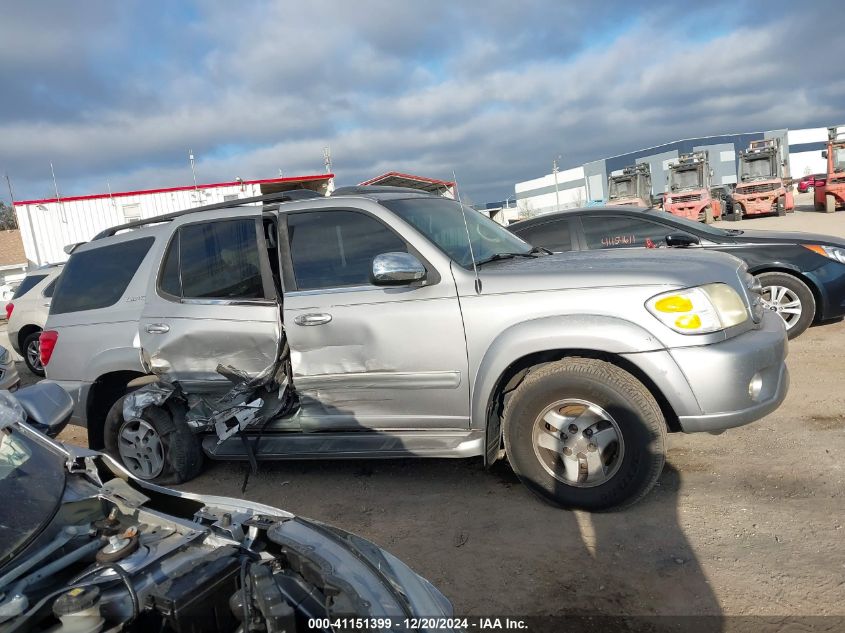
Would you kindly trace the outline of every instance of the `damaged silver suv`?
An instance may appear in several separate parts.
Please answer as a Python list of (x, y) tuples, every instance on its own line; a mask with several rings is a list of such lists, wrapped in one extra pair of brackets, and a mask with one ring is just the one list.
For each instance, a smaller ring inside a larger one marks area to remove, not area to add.
[(104, 447), (139, 478), (168, 483), (188, 480), (200, 471), (203, 458), (234, 460), (483, 456), (486, 466), (504, 456), (531, 491), (560, 506), (600, 510), (629, 505), (650, 491), (663, 467), (667, 432), (717, 432), (759, 419), (778, 407), (787, 393), (786, 336), (781, 318), (763, 311), (758, 286), (740, 261), (725, 254), (683, 251), (605, 251), (554, 255), (532, 247), (477, 212), (449, 199), (396, 188), (357, 187), (340, 189), (330, 198), (292, 192), (213, 205), (114, 227), (75, 249), (56, 288), (40, 351), (49, 376), (75, 397), (74, 422), (87, 426), (91, 447)]

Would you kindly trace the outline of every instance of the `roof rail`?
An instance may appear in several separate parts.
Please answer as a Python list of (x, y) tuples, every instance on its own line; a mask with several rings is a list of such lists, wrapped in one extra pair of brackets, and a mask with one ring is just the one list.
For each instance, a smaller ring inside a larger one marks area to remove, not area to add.
[(408, 193), (428, 195), (437, 195), (430, 192), (410, 187), (406, 187), (382, 185), (357, 185), (353, 186), (346, 186), (335, 189), (331, 196), (346, 195), (363, 195), (383, 193)]
[(305, 189), (296, 189), (288, 191), (268, 194), (226, 201), (183, 210), (139, 220), (108, 228), (93, 236), (92, 241), (115, 235), (119, 231), (158, 223), (167, 222), (188, 214), (219, 209), (233, 208), (260, 202), (268, 203), (273, 202), (277, 203), (298, 200), (325, 197), (316, 191)]

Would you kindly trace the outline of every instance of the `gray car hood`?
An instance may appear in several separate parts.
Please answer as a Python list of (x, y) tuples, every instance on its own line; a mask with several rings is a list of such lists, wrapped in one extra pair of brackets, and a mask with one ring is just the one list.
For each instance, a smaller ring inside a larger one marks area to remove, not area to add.
[(540, 290), (657, 285), (658, 286), (687, 287), (716, 282), (723, 282), (736, 286), (738, 278), (737, 270), (746, 266), (739, 258), (720, 252), (693, 251), (689, 249), (621, 249), (584, 252), (570, 252), (529, 258), (525, 257), (489, 262), (480, 267), (479, 272), (484, 292), (520, 292)]

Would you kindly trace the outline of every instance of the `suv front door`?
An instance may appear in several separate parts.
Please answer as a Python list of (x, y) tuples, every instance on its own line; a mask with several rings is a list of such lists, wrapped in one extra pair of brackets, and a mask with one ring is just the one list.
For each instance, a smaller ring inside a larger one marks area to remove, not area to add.
[[(325, 430), (378, 429), (384, 430), (469, 429), (469, 388), (467, 356), (463, 325), (455, 284), (447, 265), (438, 270), (377, 216), (360, 209), (337, 208), (285, 213), (280, 220), (283, 266), (285, 270), (284, 321), (290, 348), (295, 387), (302, 401), (301, 427)], [(397, 251), (410, 252), (420, 258), (427, 271), (425, 282), (396, 287), (377, 287), (369, 281), (374, 256)]]
[(261, 222), (256, 213), (248, 216), (196, 221), (181, 221), (162, 254), (158, 273), (152, 276), (139, 326), (139, 340), (147, 361), (156, 374), (165, 374), (194, 388), (223, 386), (225, 378), (216, 371), (218, 364), (228, 365), (254, 376), (275, 362), (281, 329), (279, 305), (269, 269)]

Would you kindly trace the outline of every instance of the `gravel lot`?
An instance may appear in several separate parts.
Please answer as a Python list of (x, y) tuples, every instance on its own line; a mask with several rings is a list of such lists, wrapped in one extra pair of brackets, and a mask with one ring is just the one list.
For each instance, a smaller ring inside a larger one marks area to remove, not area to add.
[[(670, 435), (667, 466), (656, 489), (642, 503), (622, 513), (591, 515), (558, 510), (541, 503), (520, 485), (505, 463), (486, 473), (478, 460), (399, 460), (395, 461), (263, 463), (242, 494), (245, 464), (212, 463), (201, 477), (183, 486), (190, 491), (246, 497), (341, 526), (383, 545), (435, 583), (452, 599), (458, 613), (471, 615), (589, 613), (620, 614), (845, 615), (845, 374), (845, 322), (813, 327), (790, 345), (791, 390), (783, 407), (762, 421), (718, 435)], [(732, 228), (782, 228), (845, 235), (845, 214), (797, 213), (786, 218), (761, 219), (725, 224)], [(85, 442), (83, 430), (69, 427), (61, 437), (69, 442)]]

